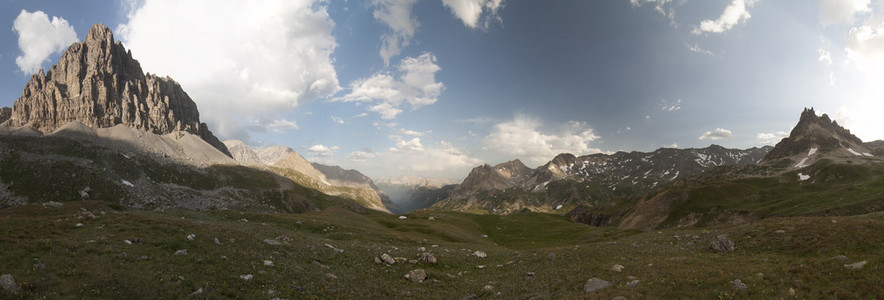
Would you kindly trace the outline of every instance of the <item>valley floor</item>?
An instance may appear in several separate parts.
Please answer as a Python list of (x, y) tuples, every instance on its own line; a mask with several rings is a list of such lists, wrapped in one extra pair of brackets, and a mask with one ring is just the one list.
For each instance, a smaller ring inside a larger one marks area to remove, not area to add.
[[(69, 202), (57, 207), (36, 204), (0, 210), (0, 274), (12, 274), (24, 298), (301, 298), (381, 299), (398, 298), (458, 299), (474, 293), (479, 298), (612, 298), (620, 295), (630, 299), (659, 298), (881, 298), (884, 294), (884, 214), (850, 217), (797, 217), (768, 219), (745, 225), (642, 232), (585, 226), (558, 216), (542, 214), (516, 214), (505, 216), (423, 211), (407, 215), (407, 220), (373, 211), (363, 215), (334, 207), (312, 214), (261, 214), (230, 211), (116, 211), (98, 202)], [(437, 264), (400, 262), (390, 265), (374, 261), (384, 253), (416, 261), (425, 250), (437, 258)], [(719, 235), (726, 235), (737, 245), (734, 253), (713, 253), (709, 244)], [(611, 282), (610, 286), (587, 294), (583, 287), (591, 277)], [(404, 276), (414, 269), (426, 270), (427, 280), (415, 284)], [(0, 289), (0, 298), (14, 297), (10, 291)], [(475, 251), (487, 252), (487, 257), (476, 257)]]

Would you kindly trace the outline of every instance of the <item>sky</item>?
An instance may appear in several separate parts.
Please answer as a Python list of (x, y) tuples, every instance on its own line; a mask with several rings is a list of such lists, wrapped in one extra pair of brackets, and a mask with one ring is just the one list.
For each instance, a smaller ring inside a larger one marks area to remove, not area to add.
[(51, 67), (70, 44), (83, 39), (93, 23), (105, 23), (147, 72), (176, 79), (199, 106), (201, 118), (220, 139), (238, 139), (256, 147), (274, 145), (290, 146), (309, 160), (358, 170), (373, 178), (407, 175), (462, 180), (474, 166), (520, 159), (530, 167), (540, 166), (561, 152), (582, 155), (623, 151), (651, 151), (663, 147), (692, 148), (716, 144), (737, 149), (774, 144), (790, 132), (805, 106), (828, 114), (865, 141), (884, 139), (884, 27), (884, 0), (635, 0), (603, 1), (409, 0), (324, 1), (144, 0), (99, 0), (93, 1), (1, 0), (0, 21), (9, 29), (0, 32), (0, 106), (12, 106), (32, 73)]

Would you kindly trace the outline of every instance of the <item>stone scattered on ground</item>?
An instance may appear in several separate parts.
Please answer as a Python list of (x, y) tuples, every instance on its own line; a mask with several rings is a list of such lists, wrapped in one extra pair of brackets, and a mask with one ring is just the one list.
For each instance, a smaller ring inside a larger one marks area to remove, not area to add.
[(263, 263), (264, 266), (273, 267), (274, 265), (273, 261), (268, 260), (264, 260)]
[(624, 266), (619, 264), (614, 264), (610, 269), (613, 271), (617, 272), (621, 272), (624, 268)]
[(405, 216), (399, 216), (398, 218), (401, 220), (407, 219), (407, 217)]
[(636, 287), (640, 282), (640, 280), (636, 280), (638, 279), (634, 280), (633, 280), (627, 283), (626, 286), (632, 288)]
[(186, 236), (187, 239), (191, 241), (195, 240), (196, 236), (195, 234), (190, 234)]
[(330, 266), (323, 264), (320, 262), (314, 259), (313, 264), (319, 266), (321, 268), (326, 269), (330, 269)]
[(204, 292), (203, 288), (200, 288), (189, 295), (194, 296), (202, 294)]
[(584, 292), (586, 293), (590, 293), (607, 287), (610, 286), (610, 282), (597, 278), (592, 278), (588, 280), (587, 281), (584, 286)]
[(403, 263), (408, 261), (408, 259), (404, 257), (395, 257), (393, 258), (395, 262), (399, 263)]
[(613, 300), (627, 300), (627, 298), (623, 296), (617, 296), (613, 298), (611, 299)]
[(272, 245), (281, 245), (281, 242), (277, 240), (273, 239), (265, 239), (264, 242), (265, 244)]
[(250, 281), (254, 276), (251, 274), (244, 274), (239, 276), (240, 278), (246, 281)]
[(18, 294), (22, 291), (20, 287), (16, 282), (14, 278), (11, 274), (3, 274), (0, 278), (0, 287), (1, 287), (5, 290), (13, 294)]
[(833, 259), (838, 260), (847, 260), (847, 257), (843, 255), (838, 255), (834, 257), (833, 258)]
[(556, 254), (551, 252), (548, 255), (549, 259), (551, 260), (555, 260), (556, 256)]
[(723, 253), (731, 252), (735, 251), (735, 247), (734, 242), (730, 240), (724, 235), (718, 235), (715, 240), (711, 243), (711, 247), (713, 251)]
[(328, 279), (332, 279), (334, 280), (339, 278), (335, 275), (331, 273), (327, 273), (326, 276)]
[(432, 216), (431, 216), (427, 218), (429, 219), (427, 220), (432, 221), (436, 219)]
[(425, 252), (421, 254), (420, 261), (432, 264), (436, 264), (437, 263), (437, 259), (430, 253), (429, 252)]
[(478, 251), (476, 251), (472, 254), (476, 256), (476, 257), (483, 258), (487, 257), (487, 254), (485, 252), (476, 250)]
[(130, 245), (133, 243), (129, 240), (127, 239), (122, 242), (128, 245)]
[(418, 252), (426, 252), (426, 248), (424, 247), (419, 247), (417, 248)]
[(421, 283), (425, 281), (427, 277), (427, 276), (426, 272), (422, 269), (415, 269), (406, 274), (405, 277), (406, 278), (413, 282), (417, 283)]
[(379, 259), (376, 255), (374, 258), (374, 262), (377, 264), (379, 264), (383, 263), (380, 258)]
[(465, 296), (461, 298), (459, 299), (461, 300), (477, 300), (480, 298), (475, 294), (470, 294)]
[(176, 255), (186, 255), (188, 254), (188, 250), (186, 249), (180, 249), (182, 250), (178, 250), (173, 254)]
[(85, 225), (81, 223), (77, 223), (76, 225), (75, 223), (75, 227), (80, 228), (78, 227), (82, 227)]
[(389, 265), (395, 264), (397, 262), (391, 256), (386, 253), (383, 253), (380, 258), (383, 262)]
[(49, 202), (45, 202), (42, 204), (44, 208), (48, 208), (51, 207), (55, 208), (63, 206), (63, 203), (59, 202), (51, 201), (47, 201)]
[(222, 245), (222, 244), (218, 238), (216, 236), (215, 238), (214, 236), (213, 241), (216, 245)]
[(484, 292), (489, 293), (493, 293), (495, 292), (495, 288), (491, 285), (485, 285), (482, 290)]
[(533, 277), (537, 274), (534, 272), (527, 272), (527, 276), (529, 277)]
[(867, 264), (867, 261), (862, 261), (851, 264), (845, 264), (845, 266), (846, 268), (854, 270), (861, 269)]
[(333, 250), (339, 253), (343, 253), (344, 251), (345, 250), (336, 247), (330, 244), (325, 244), (324, 246)]
[(742, 283), (740, 279), (734, 279), (734, 280), (730, 282), (733, 284), (734, 288), (735, 288), (739, 290), (745, 290), (747, 289), (747, 285), (743, 283)]

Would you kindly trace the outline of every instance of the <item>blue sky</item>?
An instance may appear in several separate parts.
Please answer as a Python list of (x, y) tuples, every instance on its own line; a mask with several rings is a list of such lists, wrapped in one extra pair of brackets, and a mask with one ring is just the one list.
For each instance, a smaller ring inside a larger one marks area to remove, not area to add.
[(566, 151), (577, 155), (625, 150), (651, 151), (661, 147), (704, 147), (713, 143), (740, 149), (774, 143), (787, 134), (805, 106), (828, 113), (864, 140), (884, 139), (884, 121), (878, 116), (884, 105), (884, 0), (717, 0), (527, 1), (483, 0), (250, 1), (4, 1), (0, 10), (0, 22), (10, 29), (0, 34), (0, 106), (11, 106), (34, 71), (52, 66), (71, 42), (83, 39), (92, 23), (106, 23), (148, 72), (170, 76), (179, 82), (199, 106), (202, 118), (221, 139), (238, 138), (252, 145), (283, 145), (292, 147), (310, 160), (357, 169), (373, 177), (412, 175), (461, 179), (474, 166), (519, 158), (533, 168)]

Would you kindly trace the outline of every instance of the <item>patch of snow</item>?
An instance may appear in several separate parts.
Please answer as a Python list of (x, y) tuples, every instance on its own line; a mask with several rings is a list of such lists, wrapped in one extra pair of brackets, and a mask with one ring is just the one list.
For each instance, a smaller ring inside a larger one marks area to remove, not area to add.
[(801, 174), (803, 173), (798, 173), (799, 179), (800, 181), (804, 181), (809, 179), (810, 177), (809, 175)]
[(857, 156), (862, 156), (864, 155), (856, 151), (851, 148), (846, 149), (851, 153)]
[(562, 205), (557, 205), (555, 209), (556, 210), (558, 210), (562, 208), (564, 206)]
[(807, 156), (809, 156), (813, 155), (818, 151), (818, 147), (814, 147), (816, 148), (811, 148), (808, 153)]
[(809, 159), (806, 157), (799, 162), (799, 163), (794, 166), (794, 168), (801, 168), (806, 167), (809, 166), (804, 163)]
[(122, 184), (123, 184), (130, 187), (134, 187), (134, 183), (133, 185), (132, 183), (125, 180), (121, 180)]
[(671, 180), (675, 180), (679, 175), (680, 171), (676, 171), (675, 175), (673, 176)]
[(866, 152), (861, 153), (865, 156), (870, 157), (875, 156), (871, 154)]
[(407, 217), (405, 216), (399, 216), (398, 218), (401, 220), (407, 219)]

